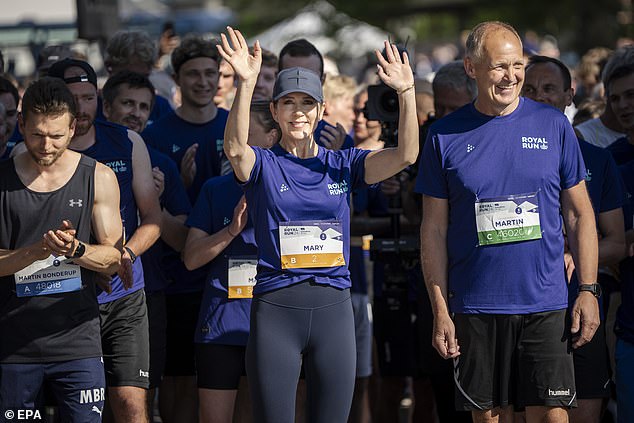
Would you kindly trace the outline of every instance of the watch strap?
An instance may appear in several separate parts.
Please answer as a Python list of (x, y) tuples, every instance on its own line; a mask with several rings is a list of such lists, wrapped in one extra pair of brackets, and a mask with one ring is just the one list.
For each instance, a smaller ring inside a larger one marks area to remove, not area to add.
[(579, 292), (583, 292), (586, 291), (592, 293), (595, 297), (599, 298), (601, 296), (602, 292), (601, 285), (597, 283), (593, 283), (591, 284), (580, 284), (579, 287)]
[(77, 240), (77, 245), (72, 255), (66, 257), (70, 259), (74, 259), (82, 257), (84, 255), (86, 247), (81, 241)]
[(137, 255), (127, 246), (122, 247), (127, 251), (131, 258), (131, 262), (133, 263), (136, 261), (137, 257)]

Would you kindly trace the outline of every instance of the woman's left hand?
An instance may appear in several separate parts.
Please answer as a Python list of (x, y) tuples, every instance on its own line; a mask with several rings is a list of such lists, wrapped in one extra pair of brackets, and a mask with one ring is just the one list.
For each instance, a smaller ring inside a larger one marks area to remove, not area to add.
[(396, 44), (390, 44), (385, 40), (385, 58), (379, 50), (375, 50), (376, 55), (379, 63), (377, 65), (379, 77), (385, 84), (394, 89), (399, 93), (403, 92), (414, 85), (414, 78), (412, 70), (410, 66), (407, 53), (403, 52), (402, 60)]

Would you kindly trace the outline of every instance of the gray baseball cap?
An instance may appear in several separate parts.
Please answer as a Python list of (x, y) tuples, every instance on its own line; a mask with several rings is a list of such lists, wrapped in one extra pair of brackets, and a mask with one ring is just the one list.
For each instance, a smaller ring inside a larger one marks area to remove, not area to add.
[(292, 67), (280, 71), (277, 76), (273, 91), (273, 101), (277, 101), (282, 97), (290, 93), (299, 92), (307, 94), (312, 97), (317, 101), (323, 103), (323, 94), (321, 81), (319, 75), (305, 68), (299, 67)]

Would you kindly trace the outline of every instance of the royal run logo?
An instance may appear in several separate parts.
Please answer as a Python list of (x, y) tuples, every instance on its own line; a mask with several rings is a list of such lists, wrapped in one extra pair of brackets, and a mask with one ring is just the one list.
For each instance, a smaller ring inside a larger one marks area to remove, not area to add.
[(329, 194), (334, 196), (335, 195), (340, 195), (348, 193), (349, 189), (347, 182), (345, 180), (338, 183), (329, 183), (328, 186)]
[(522, 136), (521, 139), (522, 148), (525, 149), (548, 150), (548, 142), (546, 138), (538, 137), (530, 137)]

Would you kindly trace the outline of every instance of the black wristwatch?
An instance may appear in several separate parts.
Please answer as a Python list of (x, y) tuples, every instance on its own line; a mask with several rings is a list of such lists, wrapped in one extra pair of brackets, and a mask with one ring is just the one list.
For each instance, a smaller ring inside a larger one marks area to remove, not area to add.
[(86, 247), (82, 242), (78, 240), (78, 243), (73, 254), (70, 256), (65, 256), (70, 259), (74, 259), (82, 257), (84, 255)]
[(136, 261), (137, 257), (137, 255), (127, 246), (122, 247), (127, 251), (131, 258), (131, 262), (133, 263)]
[(579, 292), (581, 292), (585, 291), (590, 292), (597, 298), (599, 298), (602, 294), (602, 289), (600, 284), (598, 283), (593, 283), (591, 284), (583, 284), (579, 285)]

